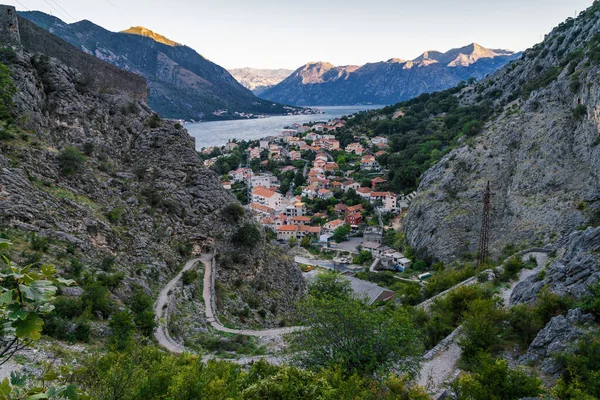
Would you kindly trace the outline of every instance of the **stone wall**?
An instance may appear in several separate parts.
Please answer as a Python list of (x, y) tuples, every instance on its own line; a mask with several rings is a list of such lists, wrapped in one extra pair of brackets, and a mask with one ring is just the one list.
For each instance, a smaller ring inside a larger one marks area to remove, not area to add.
[(8, 6), (0, 5), (0, 47), (10, 47), (17, 51), (22, 50), (18, 29), (19, 30), (17, 13), (14, 7)]
[[(147, 86), (144, 78), (129, 72), (125, 71), (83, 52), (24, 18), (18, 17), (18, 28), (17, 37), (24, 50), (35, 53), (41, 53), (60, 60), (69, 67), (77, 70), (84, 76), (84, 80), (101, 92), (116, 93), (123, 93), (130, 97), (143, 101), (147, 101)], [(0, 6), (0, 12), (6, 12), (7, 6)], [(5, 20), (0, 18), (0, 22)]]

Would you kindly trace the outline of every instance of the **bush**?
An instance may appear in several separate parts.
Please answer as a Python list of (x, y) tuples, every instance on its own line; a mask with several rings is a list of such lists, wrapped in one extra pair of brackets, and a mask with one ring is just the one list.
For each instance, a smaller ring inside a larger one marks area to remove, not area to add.
[(116, 207), (111, 210), (111, 211), (107, 213), (107, 219), (112, 223), (116, 223), (120, 221), (122, 216), (122, 209), (117, 207)]
[(504, 265), (504, 271), (503, 280), (508, 281), (515, 278), (519, 272), (523, 269), (524, 265), (521, 259), (517, 257), (511, 257)]
[(32, 250), (37, 251), (47, 252), (49, 249), (49, 239), (44, 237), (42, 237), (34, 233), (32, 233), (30, 237), (30, 245)]
[(492, 357), (486, 354), (481, 354), (477, 360), (477, 372), (464, 374), (459, 377), (452, 385), (458, 400), (473, 400), (518, 399), (528, 397), (538, 397), (542, 390), (540, 378), (528, 376), (522, 369), (509, 369), (507, 360), (493, 360)]
[(500, 324), (503, 319), (503, 312), (497, 308), (495, 299), (479, 299), (471, 302), (463, 324), (462, 337), (458, 342), (462, 350), (462, 358), (468, 363), (472, 365), (479, 353), (483, 352), (487, 352), (501, 343), (500, 337), (501, 329)]
[(577, 120), (582, 118), (587, 115), (587, 108), (582, 104), (580, 104), (574, 108), (572, 114), (573, 112), (573, 118)]
[(199, 275), (197, 271), (195, 270), (188, 270), (183, 272), (182, 277), (182, 281), (184, 285), (189, 285), (193, 283), (198, 279)]
[(59, 296), (55, 299), (54, 304), (55, 308), (54, 312), (59, 316), (66, 319), (71, 319), (76, 317), (80, 315), (83, 311), (82, 305), (81, 301), (77, 298), (68, 297), (64, 296)]
[(238, 229), (238, 230), (232, 237), (232, 242), (237, 245), (250, 248), (258, 244), (261, 240), (261, 235), (260, 231), (256, 225), (251, 223), (246, 223)]
[(579, 340), (575, 352), (572, 354), (565, 353), (558, 356), (557, 360), (563, 368), (563, 373), (552, 393), (555, 396), (559, 399), (596, 399), (600, 398), (600, 338), (596, 335), (587, 335), (589, 336)]
[(104, 256), (101, 261), (100, 265), (100, 269), (106, 272), (109, 272), (114, 266), (116, 261), (116, 257), (112, 256)]
[(103, 317), (109, 316), (112, 310), (112, 308), (109, 289), (97, 282), (95, 282), (85, 286), (81, 299), (82, 300), (83, 308), (90, 311), (94, 316), (98, 314)]
[(85, 157), (77, 148), (73, 147), (66, 147), (59, 153), (58, 160), (59, 164), (60, 172), (65, 175), (73, 175), (74, 173), (82, 170), (85, 162)]
[(232, 223), (237, 223), (244, 215), (244, 210), (242, 206), (236, 203), (231, 203), (225, 207), (222, 211), (222, 215), (228, 220)]
[(135, 326), (131, 314), (127, 311), (120, 311), (113, 314), (109, 323), (109, 326), (112, 330), (112, 334), (110, 339), (110, 343), (116, 350), (123, 351), (129, 348), (133, 345), (133, 337), (135, 330)]
[(79, 341), (87, 343), (88, 342), (89, 342), (90, 337), (91, 327), (88, 321), (82, 319), (82, 320), (78, 321), (75, 328), (74, 333), (75, 339)]

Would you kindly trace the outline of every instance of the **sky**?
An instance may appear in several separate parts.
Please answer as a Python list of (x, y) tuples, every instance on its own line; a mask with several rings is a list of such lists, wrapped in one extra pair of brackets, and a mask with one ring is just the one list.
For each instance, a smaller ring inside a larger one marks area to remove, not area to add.
[(554, 26), (590, 6), (594, 0), (301, 0), (220, 0), (216, 1), (196, 0), (0, 0), (0, 3), (14, 5), (19, 10), (38, 10), (54, 15), (69, 23), (86, 19), (114, 32), (141, 25), (176, 41), (191, 47), (208, 59), (226, 68), (246, 67), (295, 69), (310, 61), (326, 61), (336, 65), (360, 65), (394, 58), (413, 59), (426, 50), (445, 51), (475, 42), (485, 47), (524, 50), (539, 42)]

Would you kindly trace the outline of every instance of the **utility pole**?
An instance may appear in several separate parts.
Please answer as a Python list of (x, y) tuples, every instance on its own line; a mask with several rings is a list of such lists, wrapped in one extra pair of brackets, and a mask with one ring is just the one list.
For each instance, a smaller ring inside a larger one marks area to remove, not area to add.
[(486, 190), (484, 195), (483, 202), (484, 203), (481, 229), (479, 243), (479, 250), (478, 254), (477, 267), (479, 267), (486, 264), (488, 260), (489, 231), (489, 219), (491, 208), (491, 194), (490, 183), (488, 180)]

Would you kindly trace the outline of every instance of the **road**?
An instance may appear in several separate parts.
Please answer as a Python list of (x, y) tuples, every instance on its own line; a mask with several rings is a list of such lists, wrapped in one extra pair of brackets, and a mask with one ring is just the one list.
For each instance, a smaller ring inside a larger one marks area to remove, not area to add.
[(168, 318), (168, 313), (166, 312), (168, 308), (168, 302), (170, 297), (170, 293), (181, 278), (183, 273), (193, 268), (201, 259), (197, 258), (188, 261), (180, 272), (170, 281), (166, 284), (160, 292), (157, 300), (155, 304), (155, 315), (158, 321), (158, 326), (154, 334), (157, 341), (161, 346), (174, 353), (182, 353), (188, 351), (185, 347), (174, 341), (169, 335), (167, 322)]
[[(177, 275), (162, 288), (155, 304), (155, 314), (158, 321), (158, 326), (154, 334), (159, 345), (174, 353), (193, 352), (171, 338), (168, 332), (168, 304), (170, 300), (170, 293), (174, 287), (178, 284), (184, 272), (194, 268), (198, 262), (202, 262), (205, 268), (203, 294), (207, 322), (216, 330), (228, 333), (258, 337), (272, 337), (287, 334), (303, 328), (301, 327), (291, 327), (262, 330), (234, 329), (228, 328), (224, 326), (219, 322), (215, 312), (215, 305), (213, 263), (213, 254), (203, 254), (201, 257), (189, 260)], [(241, 358), (241, 360), (255, 360), (262, 357)], [(212, 356), (207, 356), (207, 358), (212, 358)]]
[(228, 328), (222, 325), (219, 321), (215, 311), (215, 300), (214, 279), (214, 275), (213, 271), (214, 267), (214, 259), (212, 255), (206, 255), (209, 257), (203, 256), (201, 259), (205, 267), (203, 295), (205, 306), (206, 319), (214, 329), (223, 332), (242, 335), (258, 337), (262, 337), (279, 336), (293, 332), (304, 328), (300, 327), (295, 327), (279, 328), (262, 330), (234, 329)]
[(316, 259), (310, 259), (305, 257), (299, 256), (295, 256), (294, 261), (299, 264), (303, 264), (307, 265), (316, 266), (340, 272), (347, 272), (345, 271), (353, 272), (352, 268), (348, 268), (346, 264), (335, 263), (332, 261)]

